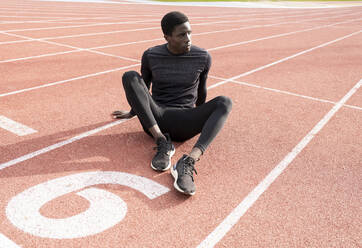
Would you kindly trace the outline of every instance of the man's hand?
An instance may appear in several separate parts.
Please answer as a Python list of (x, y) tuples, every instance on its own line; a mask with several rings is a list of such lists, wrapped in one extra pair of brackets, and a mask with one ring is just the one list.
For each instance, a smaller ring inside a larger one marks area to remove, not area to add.
[(128, 119), (133, 117), (135, 115), (128, 111), (118, 110), (116, 111), (115, 111), (111, 114), (112, 118), (117, 119)]

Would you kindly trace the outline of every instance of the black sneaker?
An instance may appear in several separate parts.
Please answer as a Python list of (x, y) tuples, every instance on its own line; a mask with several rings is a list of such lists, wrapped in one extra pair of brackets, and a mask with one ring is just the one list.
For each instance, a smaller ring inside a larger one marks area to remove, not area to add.
[(170, 168), (171, 166), (171, 158), (175, 152), (175, 148), (171, 141), (171, 140), (168, 134), (165, 134), (166, 139), (162, 138), (159, 138), (156, 143), (157, 143), (157, 147), (153, 148), (158, 151), (157, 152), (152, 160), (151, 165), (152, 169), (156, 170), (157, 171), (164, 171)]
[(197, 175), (197, 172), (194, 167), (195, 161), (194, 159), (186, 155), (182, 155), (184, 156), (180, 159), (178, 161), (171, 169), (171, 173), (175, 180), (174, 182), (174, 186), (179, 192), (190, 195), (194, 195), (196, 190), (195, 187), (193, 175), (193, 170)]

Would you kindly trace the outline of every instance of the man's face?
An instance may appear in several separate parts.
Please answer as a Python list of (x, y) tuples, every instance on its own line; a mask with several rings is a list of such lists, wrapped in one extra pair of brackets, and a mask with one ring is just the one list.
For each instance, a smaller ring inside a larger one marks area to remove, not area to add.
[(182, 54), (190, 51), (191, 47), (191, 27), (189, 22), (185, 22), (185, 23), (175, 26), (171, 36), (169, 35), (165, 35), (165, 39), (167, 40), (168, 44), (168, 48), (172, 53), (177, 54)]

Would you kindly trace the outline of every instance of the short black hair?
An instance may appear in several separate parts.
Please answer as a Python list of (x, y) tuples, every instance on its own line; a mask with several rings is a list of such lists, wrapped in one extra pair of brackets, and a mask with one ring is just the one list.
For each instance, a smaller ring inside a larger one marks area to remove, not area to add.
[(186, 15), (182, 13), (177, 11), (173, 11), (168, 13), (162, 18), (161, 23), (162, 30), (165, 36), (166, 35), (172, 35), (172, 33), (174, 29), (175, 26), (182, 24), (189, 21), (187, 16)]

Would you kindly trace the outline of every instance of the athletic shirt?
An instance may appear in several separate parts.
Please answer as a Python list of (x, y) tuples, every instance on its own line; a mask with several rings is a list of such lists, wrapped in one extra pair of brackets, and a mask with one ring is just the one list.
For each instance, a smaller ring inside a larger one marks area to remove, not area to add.
[(186, 53), (178, 55), (173, 54), (167, 49), (167, 44), (152, 47), (145, 51), (142, 57), (141, 72), (143, 78), (148, 89), (149, 89), (152, 82), (152, 87), (151, 91), (153, 99), (162, 106), (184, 108), (191, 108), (202, 104), (205, 102), (207, 93), (206, 84), (207, 77), (211, 64), (211, 56), (207, 51), (198, 47), (192, 45), (190, 51)]

